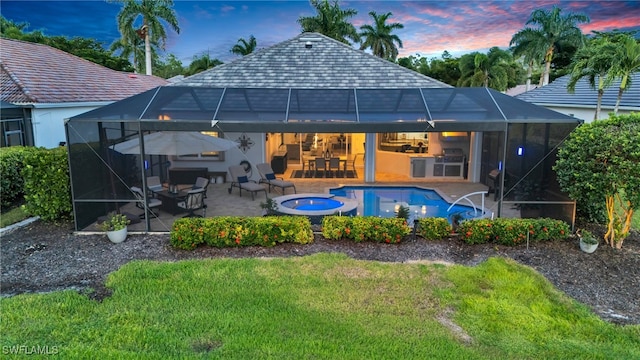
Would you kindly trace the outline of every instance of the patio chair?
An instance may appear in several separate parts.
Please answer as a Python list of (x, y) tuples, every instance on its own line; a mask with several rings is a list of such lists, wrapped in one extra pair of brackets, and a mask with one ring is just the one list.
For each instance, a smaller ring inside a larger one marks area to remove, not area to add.
[(313, 175), (314, 178), (317, 177), (317, 173), (322, 170), (322, 174), (324, 177), (324, 175), (327, 171), (326, 165), (326, 161), (324, 157), (316, 157), (315, 159), (315, 163)]
[(240, 196), (242, 196), (242, 190), (250, 192), (253, 200), (255, 199), (255, 194), (261, 191), (265, 193), (265, 198), (267, 198), (267, 193), (265, 187), (254, 181), (248, 179), (247, 174), (243, 165), (237, 165), (235, 166), (230, 166), (229, 171), (232, 181), (228, 192), (231, 193), (234, 187), (238, 187)]
[[(131, 187), (130, 189), (133, 193), (138, 201), (136, 201), (135, 206), (145, 211), (144, 194), (141, 188), (137, 187)], [(157, 212), (154, 212), (154, 208), (156, 208), (162, 205), (162, 201), (158, 199), (154, 198), (147, 197), (146, 209), (147, 207), (150, 213), (155, 217), (159, 216)], [(144, 212), (138, 216), (140, 219), (144, 219), (147, 212)]]
[[(203, 188), (199, 188), (188, 191), (186, 198), (182, 201), (175, 204), (180, 208), (188, 211), (188, 214), (183, 217), (205, 217), (207, 205), (205, 204), (204, 199), (206, 190)], [(200, 209), (204, 210), (202, 216), (194, 214), (194, 212)]]
[(209, 179), (202, 177), (197, 177), (195, 183), (192, 188), (192, 190), (199, 189), (204, 189), (204, 198), (207, 198), (207, 188), (210, 182)]
[(255, 165), (261, 177), (258, 183), (267, 183), (269, 186), (269, 192), (271, 192), (272, 187), (277, 187), (282, 189), (282, 193), (284, 194), (286, 188), (293, 188), (295, 194), (297, 193), (296, 188), (294, 183), (289, 181), (285, 181), (281, 176), (280, 178), (276, 177), (274, 172), (269, 163), (262, 163)]
[(340, 168), (341, 162), (339, 157), (331, 157), (329, 161), (329, 167), (328, 169), (329, 171), (332, 175), (333, 177), (333, 171), (336, 170), (336, 177), (339, 177), (340, 172)]
[(165, 188), (161, 182), (159, 176), (148, 176), (146, 179), (147, 189), (153, 193), (155, 194), (156, 193), (165, 190)]

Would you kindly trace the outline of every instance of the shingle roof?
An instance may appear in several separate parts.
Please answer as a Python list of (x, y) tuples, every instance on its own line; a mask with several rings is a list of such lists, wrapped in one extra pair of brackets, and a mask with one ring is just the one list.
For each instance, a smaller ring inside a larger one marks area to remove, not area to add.
[(112, 70), (84, 59), (46, 45), (8, 39), (0, 38), (0, 99), (12, 103), (55, 103), (116, 101), (145, 91), (155, 87), (164, 85), (168, 82), (160, 77), (134, 74)]
[(336, 89), (353, 88), (434, 88), (450, 87), (449, 85), (351, 47), (318, 33), (302, 33), (294, 38), (260, 50), (231, 62), (194, 75), (172, 84), (178, 86), (193, 86), (247, 88), (332, 88)]
[[(545, 86), (517, 95), (516, 98), (532, 103), (540, 105), (550, 105), (588, 107), (595, 107), (597, 103), (597, 91), (591, 88), (586, 78), (579, 80), (575, 88), (574, 94), (568, 93), (567, 86), (570, 76), (566, 75), (559, 78)], [(634, 73), (631, 78), (631, 87), (622, 95), (620, 107), (625, 109), (640, 110), (640, 73)], [(605, 89), (601, 104), (604, 107), (614, 108), (617, 98), (620, 81), (618, 80), (609, 87)]]

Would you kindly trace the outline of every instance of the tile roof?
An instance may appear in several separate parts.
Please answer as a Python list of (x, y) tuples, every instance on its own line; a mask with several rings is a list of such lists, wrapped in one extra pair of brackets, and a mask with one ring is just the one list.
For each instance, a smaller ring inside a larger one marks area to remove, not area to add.
[(370, 54), (317, 33), (302, 33), (294, 38), (260, 50), (236, 60), (186, 78), (173, 84), (177, 86), (194, 86), (244, 88), (330, 88), (336, 89), (353, 88), (435, 88), (450, 87), (449, 85)]
[(102, 66), (52, 47), (45, 45), (9, 39), (0, 38), (0, 99), (12, 103), (56, 103), (116, 101), (145, 91), (158, 86), (166, 85), (167, 81), (159, 77), (142, 75), (116, 71)]
[[(521, 100), (540, 105), (549, 105), (587, 107), (591, 107), (595, 108), (597, 101), (597, 91), (591, 88), (586, 78), (579, 80), (573, 94), (568, 92), (567, 86), (570, 76), (566, 75), (559, 78), (547, 85), (518, 95), (515, 97)], [(640, 110), (640, 73), (634, 73), (631, 78), (631, 87), (622, 95), (620, 107), (624, 109), (631, 109)], [(604, 107), (614, 108), (617, 98), (620, 81), (619, 79), (609, 87), (605, 89), (601, 104)]]

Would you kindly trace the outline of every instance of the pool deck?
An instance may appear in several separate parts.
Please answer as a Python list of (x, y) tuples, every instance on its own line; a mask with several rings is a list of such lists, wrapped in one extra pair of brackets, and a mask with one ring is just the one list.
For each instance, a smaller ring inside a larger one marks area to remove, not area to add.
[[(486, 191), (488, 187), (482, 184), (469, 182), (465, 180), (427, 181), (422, 181), (390, 175), (377, 175), (376, 183), (365, 183), (363, 179), (291, 179), (289, 170), (284, 179), (294, 182), (298, 193), (327, 193), (330, 188), (342, 185), (355, 185), (416, 186), (437, 189), (451, 201), (453, 201), (466, 194), (479, 191)], [(225, 216), (262, 216), (262, 210), (260, 204), (266, 200), (264, 193), (256, 193), (255, 200), (251, 200), (251, 194), (244, 192), (240, 197), (237, 188), (233, 188), (230, 195), (228, 191), (230, 183), (213, 183), (208, 186), (206, 202), (207, 206), (206, 217)], [(160, 210), (158, 218), (151, 219), (151, 232), (165, 232), (170, 230), (174, 220), (183, 216), (184, 213), (173, 216)], [(493, 201), (494, 197), (491, 195), (484, 198), (486, 208), (490, 211), (497, 212), (497, 203)], [(123, 211), (136, 215), (141, 213), (141, 210), (130, 204), (123, 208)], [(145, 231), (144, 219), (141, 223), (129, 225), (130, 231)], [(518, 210), (505, 209), (503, 216), (512, 217), (519, 217)], [(283, 194), (278, 190), (274, 190), (266, 195), (273, 198)], [(475, 196), (471, 199), (480, 207), (481, 196)], [(84, 231), (96, 231), (94, 227), (89, 227)], [(285, 194), (292, 194), (291, 188)], [(202, 211), (195, 212), (201, 215)]]

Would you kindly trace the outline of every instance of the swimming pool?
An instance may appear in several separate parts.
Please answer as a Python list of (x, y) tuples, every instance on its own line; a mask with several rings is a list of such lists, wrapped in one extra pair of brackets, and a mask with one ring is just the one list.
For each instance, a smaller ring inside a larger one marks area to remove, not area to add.
[(412, 186), (343, 186), (338, 188), (330, 188), (329, 193), (333, 195), (357, 201), (358, 205), (356, 214), (362, 216), (395, 217), (397, 211), (400, 206), (408, 207), (412, 218), (435, 217), (447, 218), (451, 223), (453, 215), (458, 214), (466, 219), (484, 216), (488, 212), (480, 207), (477, 212), (472, 206), (456, 204), (449, 210), (451, 203), (447, 201), (436, 190)]

